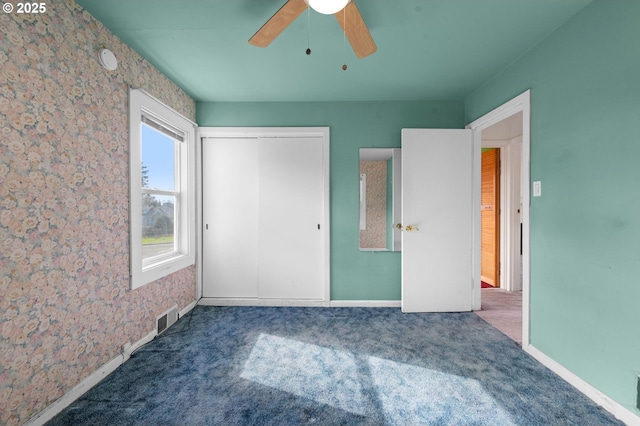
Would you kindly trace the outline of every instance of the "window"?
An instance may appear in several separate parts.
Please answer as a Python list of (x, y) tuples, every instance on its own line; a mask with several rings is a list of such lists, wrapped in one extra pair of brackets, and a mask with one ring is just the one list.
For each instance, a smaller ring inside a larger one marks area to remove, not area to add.
[(184, 268), (195, 263), (195, 125), (185, 118), (141, 90), (132, 89), (130, 93), (130, 188), (131, 288), (134, 289)]

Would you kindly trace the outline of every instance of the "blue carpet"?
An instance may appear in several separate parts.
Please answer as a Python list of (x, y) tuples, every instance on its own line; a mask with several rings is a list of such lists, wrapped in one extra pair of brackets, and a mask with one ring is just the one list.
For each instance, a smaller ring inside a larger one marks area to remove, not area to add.
[(136, 352), (131, 359), (52, 420), (47, 425), (465, 425), (616, 425), (621, 423), (521, 350), (519, 346), (472, 313), (450, 314), (402, 314), (398, 308), (308, 308), (208, 307), (198, 306), (162, 335)]

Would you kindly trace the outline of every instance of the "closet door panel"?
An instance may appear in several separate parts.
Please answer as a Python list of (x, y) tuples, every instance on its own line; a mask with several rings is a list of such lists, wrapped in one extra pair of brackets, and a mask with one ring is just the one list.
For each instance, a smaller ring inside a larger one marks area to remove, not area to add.
[(259, 161), (258, 138), (206, 138), (203, 143), (203, 297), (232, 298), (258, 298), (258, 228), (259, 206), (258, 185)]
[(259, 203), (260, 207), (259, 224), (259, 298), (296, 299), (310, 299), (321, 300), (324, 296), (324, 241), (322, 228), (324, 209), (323, 138), (306, 138), (273, 138), (260, 141), (259, 158), (260, 167), (259, 180)]

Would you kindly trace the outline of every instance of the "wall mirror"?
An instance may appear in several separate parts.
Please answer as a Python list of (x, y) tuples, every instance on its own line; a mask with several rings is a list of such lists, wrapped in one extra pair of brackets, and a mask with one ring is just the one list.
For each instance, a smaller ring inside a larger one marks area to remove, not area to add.
[(359, 247), (361, 251), (401, 251), (401, 231), (393, 225), (401, 220), (401, 148), (361, 148), (359, 152), (360, 182), (360, 220)]

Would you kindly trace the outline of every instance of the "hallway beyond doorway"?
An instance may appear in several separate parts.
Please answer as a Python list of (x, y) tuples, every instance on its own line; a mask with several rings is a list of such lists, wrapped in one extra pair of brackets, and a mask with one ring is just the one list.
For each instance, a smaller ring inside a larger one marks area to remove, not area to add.
[(511, 292), (497, 288), (482, 288), (481, 310), (474, 313), (500, 331), (522, 346), (522, 291)]

